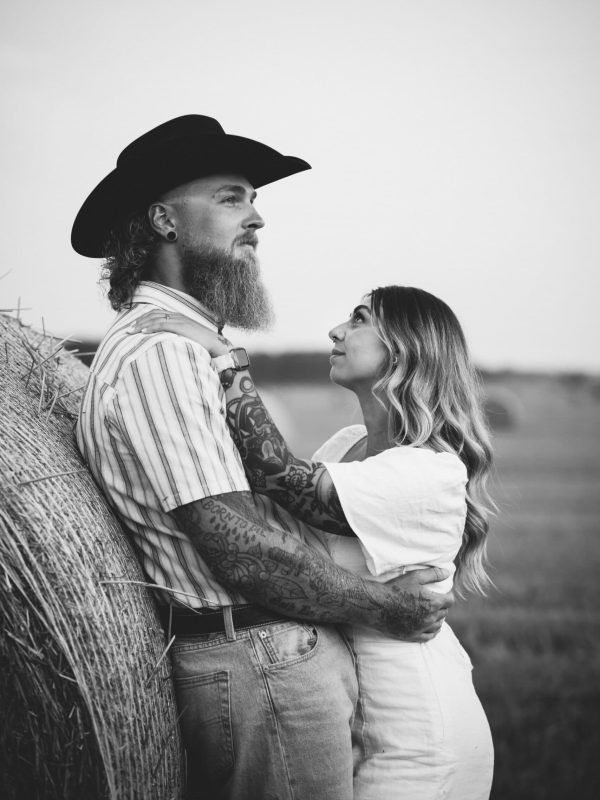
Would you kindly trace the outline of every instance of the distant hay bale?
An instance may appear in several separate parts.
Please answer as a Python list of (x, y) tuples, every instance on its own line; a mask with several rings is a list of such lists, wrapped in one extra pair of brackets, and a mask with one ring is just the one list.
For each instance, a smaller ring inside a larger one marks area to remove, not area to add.
[(183, 792), (182, 752), (169, 662), (164, 636), (140, 568), (124, 534), (83, 463), (74, 444), (73, 431), (79, 398), (89, 370), (74, 357), (63, 352), (57, 339), (23, 328), (16, 320), (0, 314), (0, 682), (0, 796), (5, 800), (178, 800)]
[(503, 386), (487, 386), (483, 404), (484, 412), (491, 430), (496, 431), (507, 431), (516, 429), (522, 420), (523, 412), (522, 403), (516, 394), (508, 388)]

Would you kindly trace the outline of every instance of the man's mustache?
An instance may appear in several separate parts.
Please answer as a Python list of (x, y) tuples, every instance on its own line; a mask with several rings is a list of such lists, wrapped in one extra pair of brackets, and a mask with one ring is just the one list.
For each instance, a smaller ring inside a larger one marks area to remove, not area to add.
[(234, 243), (237, 244), (249, 244), (255, 247), (258, 245), (258, 238), (255, 234), (249, 233), (251, 234), (246, 234), (236, 239)]

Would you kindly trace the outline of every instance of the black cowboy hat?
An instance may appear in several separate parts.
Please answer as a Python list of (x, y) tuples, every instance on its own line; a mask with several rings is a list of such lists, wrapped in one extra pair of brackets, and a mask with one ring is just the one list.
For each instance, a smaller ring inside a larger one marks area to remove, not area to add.
[(71, 245), (81, 255), (101, 258), (103, 241), (112, 227), (130, 213), (156, 200), (163, 192), (203, 176), (220, 173), (241, 174), (256, 188), (311, 168), (309, 164), (301, 159), (283, 155), (266, 145), (254, 140), (226, 133), (216, 119), (200, 115), (186, 115), (171, 120), (160, 125), (133, 141), (119, 155), (116, 168), (98, 184), (85, 201), (77, 215), (71, 233)]

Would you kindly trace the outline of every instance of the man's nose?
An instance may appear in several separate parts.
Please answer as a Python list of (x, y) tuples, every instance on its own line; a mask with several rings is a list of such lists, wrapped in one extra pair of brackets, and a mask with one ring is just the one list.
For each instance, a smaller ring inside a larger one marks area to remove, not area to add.
[(256, 209), (253, 206), (249, 215), (244, 221), (244, 227), (251, 229), (259, 229), (265, 226), (265, 222)]

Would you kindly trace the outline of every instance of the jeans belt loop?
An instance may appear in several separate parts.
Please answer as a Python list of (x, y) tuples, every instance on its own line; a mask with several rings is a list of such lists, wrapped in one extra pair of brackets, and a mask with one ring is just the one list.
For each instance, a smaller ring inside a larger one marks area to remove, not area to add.
[(227, 641), (231, 642), (236, 640), (236, 635), (234, 626), (233, 622), (232, 611), (232, 606), (224, 606), (223, 609), (223, 615), (225, 630)]

